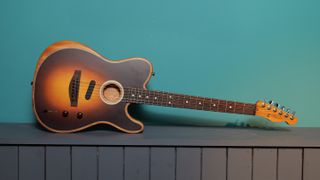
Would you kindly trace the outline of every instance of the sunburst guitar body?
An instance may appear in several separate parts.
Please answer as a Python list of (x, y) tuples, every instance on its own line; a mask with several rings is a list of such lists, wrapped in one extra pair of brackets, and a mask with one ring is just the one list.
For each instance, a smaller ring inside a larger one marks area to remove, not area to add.
[(158, 91), (147, 90), (146, 86), (151, 77), (153, 72), (153, 68), (150, 62), (142, 58), (132, 58), (120, 60), (109, 60), (88, 47), (79, 43), (70, 41), (62, 41), (51, 45), (43, 52), (38, 61), (34, 75), (32, 96), (33, 102), (33, 109), (37, 119), (42, 126), (51, 131), (64, 133), (80, 131), (97, 124), (106, 124), (114, 127), (121, 131), (129, 133), (138, 133), (143, 131), (144, 127), (143, 123), (129, 115), (128, 109), (131, 103), (145, 104), (202, 110), (219, 112), (261, 116), (273, 122), (285, 122), (290, 125), (296, 124), (297, 120), (293, 112), (273, 102), (257, 101), (257, 103), (253, 104), (187, 95)]

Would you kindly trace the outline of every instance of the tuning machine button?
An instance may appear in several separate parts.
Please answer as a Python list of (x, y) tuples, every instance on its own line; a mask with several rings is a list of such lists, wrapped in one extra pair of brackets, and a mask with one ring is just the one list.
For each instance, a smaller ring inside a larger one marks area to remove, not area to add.
[(69, 113), (68, 111), (64, 110), (62, 113), (63, 118), (64, 117), (67, 117)]
[(291, 108), (286, 108), (288, 109), (284, 112), (286, 112), (285, 117), (289, 117), (290, 109)]
[(274, 102), (272, 105), (274, 106), (273, 111), (273, 112), (277, 112), (278, 109), (277, 109), (279, 105), (278, 103)]
[(285, 106), (280, 106), (279, 109), (280, 109), (279, 114), (280, 115), (282, 115), (285, 110)]
[(295, 111), (292, 111), (292, 114), (290, 118), (292, 120), (294, 120), (294, 117), (296, 113)]
[(84, 118), (83, 117), (83, 113), (82, 112), (78, 112), (77, 114), (77, 118), (80, 119)]

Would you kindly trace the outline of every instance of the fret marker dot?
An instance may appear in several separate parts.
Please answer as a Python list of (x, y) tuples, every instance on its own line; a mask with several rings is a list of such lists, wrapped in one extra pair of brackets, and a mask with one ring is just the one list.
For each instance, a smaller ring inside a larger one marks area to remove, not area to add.
[(199, 105), (201, 105), (201, 102), (199, 102)]
[(213, 104), (214, 107), (216, 107), (216, 104)]
[(150, 98), (148, 97), (150, 96), (146, 96), (146, 99)]
[(172, 97), (170, 94), (169, 98), (171, 99)]
[(185, 102), (188, 103), (188, 101)]
[(139, 98), (141, 98), (141, 95), (139, 95)]
[(133, 97), (136, 95), (132, 94), (132, 98)]
[(170, 100), (168, 103), (171, 104)]
[(156, 97), (153, 99), (157, 99), (157, 97)]
[(232, 106), (229, 106), (229, 109), (232, 109)]

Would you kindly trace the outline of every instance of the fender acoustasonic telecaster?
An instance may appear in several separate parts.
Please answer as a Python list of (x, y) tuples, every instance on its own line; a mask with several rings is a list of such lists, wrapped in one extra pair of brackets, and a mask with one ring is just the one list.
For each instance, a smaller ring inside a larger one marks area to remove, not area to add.
[(150, 62), (142, 58), (133, 58), (114, 61), (109, 60), (88, 47), (79, 43), (70, 41), (62, 41), (51, 45), (43, 52), (36, 66), (36, 70), (34, 75), (32, 95), (34, 112), (40, 124), (50, 131), (63, 133), (79, 131), (97, 124), (108, 124), (124, 132), (131, 133), (138, 133), (143, 131), (144, 127), (143, 123), (138, 120), (133, 118), (128, 112), (128, 108), (131, 103), (146, 104), (220, 112), (260, 116), (265, 118), (273, 122), (285, 122), (290, 125), (294, 125), (298, 120), (295, 116), (294, 112), (289, 111), (283, 107), (278, 107), (277, 103), (272, 102), (258, 101), (254, 104), (245, 103), (172, 93), (159, 91), (147, 90), (146, 86), (152, 75), (153, 68)]

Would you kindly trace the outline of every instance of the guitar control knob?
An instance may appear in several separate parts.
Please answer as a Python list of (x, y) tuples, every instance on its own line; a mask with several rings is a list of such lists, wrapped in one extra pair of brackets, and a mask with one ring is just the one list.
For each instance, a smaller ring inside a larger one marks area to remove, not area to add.
[(62, 113), (63, 118), (64, 117), (67, 117), (69, 113), (68, 111), (64, 110)]
[(83, 117), (83, 113), (82, 112), (78, 112), (77, 114), (77, 118), (80, 119), (84, 118)]

